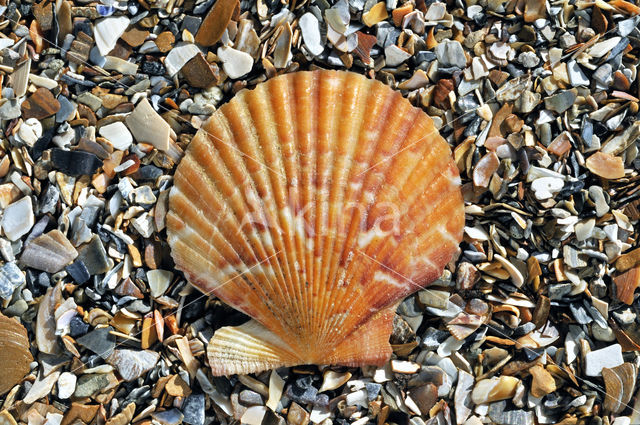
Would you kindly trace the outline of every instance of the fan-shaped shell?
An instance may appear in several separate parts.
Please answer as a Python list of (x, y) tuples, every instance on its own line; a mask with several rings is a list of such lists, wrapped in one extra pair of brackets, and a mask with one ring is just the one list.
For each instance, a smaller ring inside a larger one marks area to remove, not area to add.
[(168, 239), (176, 265), (201, 292), (214, 295), (255, 319), (241, 326), (218, 329), (207, 348), (213, 374), (249, 373), (285, 365), (306, 364), (380, 365), (392, 354), (388, 341), (395, 308), (399, 300), (438, 278), (461, 242), (464, 217), (458, 172), (447, 143), (441, 138), (429, 117), (388, 86), (355, 73), (332, 71), (288, 73), (240, 92), (214, 114), (194, 137), (176, 171), (167, 217)]
[(17, 320), (9, 318), (0, 313), (0, 366), (0, 397), (12, 389), (12, 387), (19, 383), (30, 370), (30, 364), (33, 360), (32, 356), (29, 350), (29, 341), (26, 329)]

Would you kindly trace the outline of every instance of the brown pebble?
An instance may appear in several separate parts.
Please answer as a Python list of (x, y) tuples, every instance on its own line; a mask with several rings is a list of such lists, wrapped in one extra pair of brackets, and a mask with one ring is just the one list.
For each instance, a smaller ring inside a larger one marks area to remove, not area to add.
[(60, 104), (58, 101), (48, 89), (44, 88), (38, 88), (32, 95), (23, 102), (21, 106), (23, 119), (35, 118), (41, 120), (55, 114), (60, 108)]
[(637, 248), (629, 252), (620, 256), (616, 261), (615, 265), (618, 272), (624, 272), (632, 268), (640, 265), (640, 248)]
[(524, 22), (531, 23), (546, 16), (546, 0), (528, 0), (525, 2), (524, 17)]
[(165, 385), (165, 391), (170, 395), (176, 397), (188, 397), (192, 392), (187, 383), (178, 375), (172, 375)]
[(591, 27), (598, 33), (603, 34), (607, 31), (608, 22), (602, 11), (598, 6), (594, 6), (592, 10), (591, 21)]
[(532, 376), (531, 394), (535, 397), (539, 398), (544, 396), (556, 390), (556, 384), (554, 378), (542, 365), (538, 364), (529, 369)]
[(32, 9), (34, 17), (35, 17), (40, 27), (44, 32), (48, 31), (52, 28), (53, 20), (53, 4), (47, 0), (43, 0), (42, 2), (34, 4)]
[(613, 76), (614, 80), (613, 84), (614, 88), (615, 88), (622, 91), (628, 91), (630, 88), (631, 83), (630, 82), (626, 76), (622, 72), (618, 70), (618, 71), (614, 72)]
[(141, 345), (142, 349), (147, 349), (151, 347), (157, 340), (157, 334), (153, 318), (149, 317), (143, 320), (142, 330), (141, 337)]
[(83, 423), (92, 423), (97, 414), (98, 410), (100, 409), (101, 405), (97, 404), (89, 404), (74, 402), (71, 403), (71, 408), (67, 410), (60, 425), (69, 425), (77, 421), (81, 421)]
[(166, 31), (159, 34), (155, 41), (156, 45), (161, 52), (164, 53), (168, 52), (172, 48), (175, 41), (175, 37), (174, 34), (168, 31)]
[(149, 31), (139, 29), (134, 27), (126, 31), (121, 37), (126, 43), (133, 47), (137, 47), (143, 44), (145, 40), (149, 35)]
[(410, 13), (414, 10), (413, 4), (408, 2), (402, 6), (397, 8), (392, 11), (392, 15), (393, 21), (395, 26), (400, 27), (405, 16)]
[(632, 267), (632, 268), (612, 278), (616, 286), (616, 297), (621, 301), (628, 305), (633, 304), (635, 289), (640, 286), (640, 267)]
[(209, 64), (202, 53), (198, 53), (184, 65), (180, 72), (187, 81), (189, 85), (199, 88), (207, 88), (213, 85), (219, 84), (220, 80), (220, 74), (218, 66), (215, 64)]
[(510, 114), (505, 118), (503, 122), (503, 126), (504, 130), (508, 133), (518, 133), (522, 129), (524, 122), (518, 116), (514, 114)]
[(586, 159), (586, 167), (593, 173), (605, 179), (610, 179), (610, 180), (622, 178), (625, 174), (623, 161), (620, 157), (601, 152), (597, 152)]
[(434, 93), (433, 102), (435, 106), (441, 109), (447, 110), (451, 108), (451, 104), (449, 100), (449, 93), (453, 91), (454, 87), (453, 80), (449, 79), (440, 79), (437, 84)]
[(229, 24), (230, 21), (235, 9), (239, 6), (239, 0), (218, 0), (209, 11), (202, 23), (195, 37), (196, 43), (206, 47), (211, 46), (218, 42)]
[(294, 425), (308, 425), (310, 418), (310, 414), (306, 410), (296, 403), (292, 402), (288, 410), (287, 417), (287, 423)]

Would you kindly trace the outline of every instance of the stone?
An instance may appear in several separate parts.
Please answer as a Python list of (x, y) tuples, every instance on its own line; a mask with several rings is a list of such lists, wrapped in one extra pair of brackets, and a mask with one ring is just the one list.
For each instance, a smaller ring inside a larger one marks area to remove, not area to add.
[(21, 106), (22, 115), (23, 119), (27, 120), (31, 118), (34, 118), (38, 120), (42, 120), (57, 113), (60, 108), (60, 103), (54, 97), (50, 90), (40, 87), (34, 93), (23, 102)]
[(206, 88), (219, 83), (220, 76), (218, 67), (214, 64), (209, 64), (202, 53), (198, 53), (183, 66), (181, 70), (182, 75), (190, 86), (200, 88)]
[(179, 72), (187, 62), (200, 53), (200, 49), (194, 44), (182, 44), (171, 49), (167, 55), (164, 62), (167, 72), (171, 76), (173, 76)]
[(132, 113), (127, 116), (125, 121), (127, 126), (135, 138), (139, 142), (148, 143), (152, 144), (155, 148), (161, 151), (168, 151), (170, 144), (170, 126), (153, 108), (146, 98), (142, 98), (138, 103)]
[(175, 42), (175, 36), (169, 31), (165, 31), (160, 33), (156, 39), (155, 44), (160, 52), (165, 53), (169, 51), (173, 46)]
[(111, 327), (104, 327), (102, 328), (98, 328), (77, 339), (76, 342), (80, 345), (91, 351), (106, 360), (111, 356), (114, 351), (116, 344), (115, 336), (110, 333), (115, 330)]
[(67, 399), (71, 397), (75, 391), (76, 387), (77, 377), (73, 373), (67, 372), (63, 372), (60, 376), (57, 382), (58, 390), (58, 398), (63, 399)]
[(101, 54), (104, 56), (108, 55), (115, 47), (118, 40), (123, 34), (128, 27), (130, 22), (129, 18), (125, 16), (118, 16), (116, 17), (109, 17), (96, 21), (93, 27), (94, 29), (94, 35), (96, 44)]
[(542, 201), (551, 198), (556, 194), (561, 191), (564, 186), (564, 182), (562, 179), (554, 177), (542, 177), (534, 180), (531, 184), (531, 188), (534, 192), (534, 195), (537, 200)]
[(320, 30), (320, 23), (313, 13), (307, 12), (301, 16), (298, 22), (301, 30), (304, 43), (304, 45), (311, 55), (318, 56), (324, 52)]
[(128, 150), (134, 140), (129, 130), (123, 122), (118, 121), (102, 126), (98, 131), (101, 136), (109, 140), (115, 149), (122, 150)]
[(532, 23), (539, 19), (545, 18), (546, 14), (546, 0), (532, 0), (525, 2), (524, 17), (524, 21), (528, 23)]
[(57, 381), (61, 373), (60, 371), (56, 371), (46, 376), (42, 376), (42, 372), (38, 377), (22, 400), (26, 405), (32, 404), (38, 400), (48, 395)]
[(455, 66), (462, 69), (466, 67), (466, 57), (462, 45), (457, 41), (445, 40), (436, 46), (435, 51), (438, 61), (438, 63), (445, 67)]
[(535, 397), (539, 398), (544, 396), (556, 390), (556, 386), (555, 381), (552, 375), (542, 366), (542, 365), (538, 364), (529, 369), (529, 372), (532, 376), (531, 394)]
[(135, 27), (131, 27), (123, 33), (121, 37), (123, 41), (124, 41), (128, 44), (133, 47), (138, 47), (144, 43), (145, 39), (149, 36), (150, 32), (145, 30), (139, 29)]
[(386, 65), (393, 67), (398, 66), (410, 58), (411, 54), (399, 47), (394, 44), (391, 44), (385, 48), (385, 57)]
[(81, 260), (76, 259), (72, 264), (68, 265), (65, 269), (69, 275), (70, 275), (74, 282), (78, 284), (82, 284), (86, 282), (90, 279), (90, 274), (87, 268)]
[(250, 72), (253, 67), (253, 58), (247, 53), (232, 48), (227, 46), (218, 47), (217, 54), (223, 64), (223, 68), (226, 74), (232, 79), (237, 79), (244, 76)]
[(622, 255), (616, 260), (615, 265), (618, 272), (625, 272), (631, 269), (640, 265), (640, 247)]
[(126, 381), (132, 381), (140, 377), (155, 367), (160, 357), (159, 353), (154, 351), (144, 350), (139, 351), (127, 349), (115, 349), (112, 354), (105, 359), (106, 361), (117, 369), (121, 377)]
[(69, 176), (92, 175), (102, 166), (103, 162), (95, 155), (91, 153), (80, 151), (70, 151), (57, 148), (51, 149), (51, 159), (56, 169), (61, 172)]
[(473, 403), (478, 404), (493, 402), (512, 398), (516, 394), (516, 389), (520, 381), (517, 377), (503, 375), (502, 376), (478, 381), (474, 387), (471, 396)]
[(174, 397), (188, 397), (192, 392), (187, 383), (178, 375), (172, 375), (166, 383), (165, 386), (165, 391), (170, 395)]
[(56, 229), (39, 236), (27, 243), (20, 257), (20, 263), (25, 266), (51, 273), (56, 273), (67, 265), (76, 258), (78, 254), (76, 250), (63, 233)]
[(234, 11), (239, 5), (239, 0), (218, 0), (209, 11), (202, 23), (195, 37), (195, 41), (199, 44), (206, 47), (212, 46), (218, 42), (222, 37), (230, 21)]
[(29, 232), (33, 226), (35, 222), (31, 197), (26, 196), (12, 203), (5, 208), (0, 224), (5, 235), (10, 241), (16, 241)]
[(108, 387), (112, 383), (109, 374), (85, 374), (78, 377), (76, 388), (73, 397), (78, 398), (90, 397)]
[(607, 153), (597, 152), (586, 159), (586, 167), (593, 173), (605, 179), (612, 180), (618, 179), (625, 176), (625, 170), (622, 158)]
[(153, 270), (147, 271), (147, 278), (152, 297), (157, 298), (163, 295), (170, 285), (173, 278), (173, 273), (170, 271), (156, 269), (158, 270)]
[(6, 300), (11, 299), (14, 292), (17, 288), (25, 284), (26, 280), (25, 276), (18, 266), (13, 262), (5, 262), (0, 268), (0, 298)]
[(107, 255), (101, 240), (99, 236), (93, 235), (89, 243), (82, 245), (78, 250), (78, 259), (82, 261), (90, 275), (96, 275), (106, 273), (111, 267), (111, 263)]
[(387, 19), (388, 15), (385, 2), (378, 2), (371, 7), (367, 12), (362, 15), (362, 21), (366, 26), (371, 27), (384, 20)]
[(613, 344), (601, 349), (589, 352), (585, 357), (585, 374), (590, 377), (601, 376), (602, 368), (613, 368), (620, 365), (624, 362), (623, 360), (621, 346), (620, 344)]
[(589, 87), (590, 83), (590, 79), (586, 76), (578, 64), (575, 60), (572, 60), (567, 63), (567, 69), (569, 76), (570, 84), (575, 87), (580, 86), (584, 86)]
[(156, 412), (151, 413), (151, 417), (157, 422), (162, 425), (177, 425), (183, 422), (184, 416), (178, 409), (173, 408), (173, 409)]
[(184, 416), (183, 422), (190, 425), (204, 425), (205, 421), (205, 398), (204, 394), (192, 394), (187, 397), (182, 406), (182, 412)]
[(577, 94), (572, 90), (566, 90), (544, 99), (546, 108), (560, 114), (571, 108), (577, 98)]
[(42, 135), (43, 130), (42, 125), (38, 120), (34, 118), (30, 118), (23, 122), (18, 131), (17, 135), (21, 141), (30, 147), (33, 147), (37, 141)]
[(87, 91), (80, 93), (76, 99), (78, 103), (88, 106), (94, 112), (98, 110), (102, 105), (102, 100), (97, 96)]

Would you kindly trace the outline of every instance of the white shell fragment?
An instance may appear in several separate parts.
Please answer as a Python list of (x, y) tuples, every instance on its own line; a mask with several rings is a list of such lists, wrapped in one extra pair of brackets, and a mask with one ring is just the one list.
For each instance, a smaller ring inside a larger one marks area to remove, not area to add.
[(0, 224), (4, 233), (9, 240), (16, 241), (28, 232), (34, 226), (34, 218), (32, 202), (30, 197), (26, 196), (8, 206), (4, 211)]
[(115, 122), (101, 127), (98, 132), (103, 137), (109, 140), (112, 144), (115, 149), (120, 150), (127, 150), (131, 146), (133, 139), (131, 133), (124, 123), (120, 122)]
[(130, 19), (124, 16), (119, 16), (115, 17), (109, 17), (98, 21), (94, 26), (94, 33), (95, 41), (101, 55), (106, 56), (112, 50), (113, 50), (117, 42), (129, 25)]

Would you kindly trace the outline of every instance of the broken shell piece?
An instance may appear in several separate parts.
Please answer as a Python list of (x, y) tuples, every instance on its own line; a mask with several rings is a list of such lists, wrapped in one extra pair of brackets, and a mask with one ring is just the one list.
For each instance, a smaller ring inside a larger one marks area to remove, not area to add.
[(485, 379), (477, 382), (472, 392), (471, 396), (473, 403), (478, 404), (493, 402), (511, 398), (515, 395), (517, 387), (520, 382), (518, 378), (511, 376), (502, 376), (489, 379)]
[(539, 398), (556, 390), (556, 385), (555, 381), (553, 377), (543, 366), (538, 364), (532, 367), (529, 371), (532, 376), (533, 380), (532, 379), (531, 393), (533, 396)]
[[(332, 71), (286, 73), (237, 94), (231, 101), (218, 109), (193, 138), (175, 174), (166, 220), (169, 245), (177, 268), (202, 292), (211, 293), (254, 319), (240, 326), (218, 328), (208, 346), (209, 363), (215, 375), (238, 374), (301, 364), (384, 365), (392, 351), (388, 341), (398, 301), (438, 278), (458, 247), (464, 226), (464, 214), (459, 175), (449, 147), (427, 115), (385, 84), (355, 73)], [(327, 220), (307, 219), (326, 215)], [(340, 226), (344, 216), (352, 217)], [(299, 182), (292, 190), (291, 181)]]
[(20, 258), (20, 263), (25, 266), (51, 273), (56, 273), (69, 264), (76, 258), (78, 254), (76, 250), (63, 233), (55, 229), (32, 240), (27, 244)]
[(33, 359), (29, 350), (29, 341), (26, 329), (17, 320), (9, 318), (0, 313), (0, 365), (0, 396), (4, 395), (15, 385), (19, 383), (22, 379), (30, 370), (29, 366)]
[(602, 368), (602, 376), (605, 383), (606, 393), (604, 397), (603, 405), (605, 412), (609, 412), (613, 414), (619, 414), (628, 404), (634, 391), (636, 380), (636, 373), (634, 365), (630, 363), (624, 363), (613, 368)]

